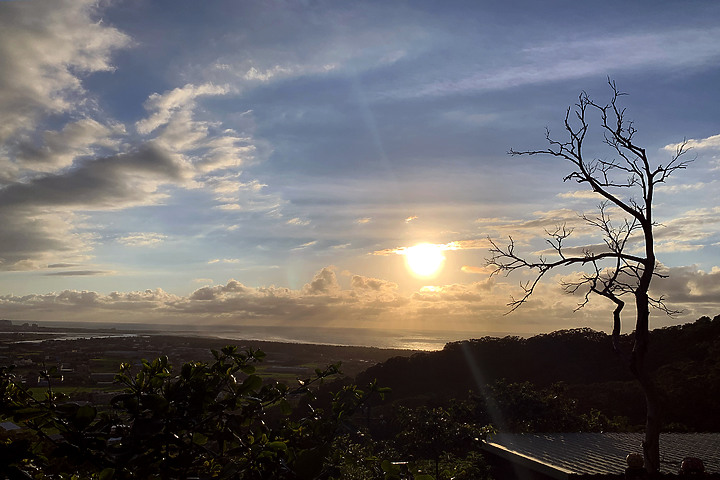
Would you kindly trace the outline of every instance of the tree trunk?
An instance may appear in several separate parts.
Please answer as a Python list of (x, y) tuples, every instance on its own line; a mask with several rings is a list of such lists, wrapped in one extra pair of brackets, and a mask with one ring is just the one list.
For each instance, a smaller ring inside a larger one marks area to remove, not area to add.
[(657, 392), (652, 384), (643, 387), (646, 399), (647, 414), (645, 432), (645, 438), (643, 444), (643, 452), (645, 463), (645, 467), (651, 476), (659, 473), (660, 463), (660, 453), (659, 449), (660, 429), (661, 425), (659, 411)]
[(660, 463), (659, 442), (661, 423), (657, 390), (645, 363), (649, 340), (649, 305), (647, 291), (639, 288), (636, 294), (637, 319), (634, 344), (631, 362), (631, 371), (639, 382), (646, 399), (646, 419), (645, 438), (643, 442), (643, 452), (646, 469), (651, 476), (659, 472)]

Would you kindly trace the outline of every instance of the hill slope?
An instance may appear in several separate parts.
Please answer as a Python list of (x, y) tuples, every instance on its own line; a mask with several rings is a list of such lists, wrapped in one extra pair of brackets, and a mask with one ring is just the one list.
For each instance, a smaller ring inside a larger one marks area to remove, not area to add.
[[(644, 401), (641, 393), (621, 358), (612, 351), (610, 335), (585, 328), (555, 332), (526, 339), (516, 337), (495, 338), (489, 337), (450, 343), (441, 351), (415, 354), (410, 357), (395, 357), (368, 369), (356, 378), (360, 385), (376, 377), (379, 384), (393, 388), (392, 401), (403, 404), (439, 403), (454, 398), (464, 398), (470, 390), (479, 394), (484, 387), (502, 379), (508, 382), (531, 382), (539, 387), (546, 387), (557, 382), (564, 382), (568, 396), (577, 399), (579, 410), (599, 409), (608, 416), (626, 416), (632, 424), (644, 424)], [(713, 319), (704, 317), (691, 324), (657, 329), (651, 332), (649, 363), (663, 396), (664, 421), (671, 428), (703, 431), (720, 430), (720, 375), (720, 314)], [(623, 343), (631, 343), (631, 336), (623, 336)]]

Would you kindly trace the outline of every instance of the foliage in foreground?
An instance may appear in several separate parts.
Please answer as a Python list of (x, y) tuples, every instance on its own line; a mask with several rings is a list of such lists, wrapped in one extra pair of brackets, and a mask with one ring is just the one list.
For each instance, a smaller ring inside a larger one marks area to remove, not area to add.
[(11, 367), (0, 367), (0, 418), (9, 419), (24, 427), (0, 437), (0, 478), (80, 478), (109, 479), (144, 478), (172, 479), (188, 477), (250, 479), (273, 478), (314, 478), (321, 474), (324, 457), (337, 433), (342, 429), (354, 430), (349, 422), (350, 415), (373, 396), (382, 396), (388, 391), (373, 384), (366, 391), (347, 385), (335, 393), (327, 413), (314, 407), (313, 386), (339, 371), (339, 365), (332, 365), (292, 387), (277, 382), (265, 383), (255, 372), (255, 365), (265, 354), (258, 350), (239, 351), (236, 347), (227, 347), (213, 352), (214, 362), (188, 362), (175, 372), (166, 357), (144, 362), (136, 373), (129, 364), (122, 364), (115, 380), (124, 388), (106, 407), (70, 402), (52, 389), (54, 368), (40, 373), (49, 384), (44, 400), (36, 400), (14, 376)]
[(52, 387), (58, 376), (54, 367), (39, 373), (49, 383), (44, 398), (38, 399), (14, 376), (13, 367), (0, 367), (0, 421), (11, 420), (23, 428), (0, 434), (0, 479), (77, 479), (120, 480), (135, 478), (162, 479), (357, 479), (413, 480), (489, 478), (488, 468), (478, 450), (480, 439), (493, 431), (492, 427), (478, 427), (464, 409), (438, 407), (398, 408), (389, 419), (371, 418), (371, 404), (390, 390), (371, 382), (365, 390), (353, 385), (328, 384), (329, 398), (316, 398), (325, 379), (339, 372), (339, 364), (316, 370), (315, 377), (299, 380), (296, 386), (266, 381), (256, 374), (255, 364), (266, 355), (258, 350), (239, 351), (235, 346), (212, 352), (214, 359), (210, 363), (188, 362), (176, 371), (165, 356), (143, 363), (138, 369), (123, 363), (114, 381), (123, 388), (106, 406), (72, 401)]

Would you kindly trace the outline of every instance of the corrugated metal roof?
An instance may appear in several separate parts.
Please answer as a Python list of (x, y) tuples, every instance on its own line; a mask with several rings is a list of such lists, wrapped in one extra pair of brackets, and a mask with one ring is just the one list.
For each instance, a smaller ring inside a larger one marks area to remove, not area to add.
[[(492, 437), (485, 442), (484, 449), (514, 462), (559, 479), (567, 478), (572, 475), (597, 474), (622, 474), (626, 467), (625, 457), (630, 453), (642, 453), (643, 433), (564, 433), (542, 434), (507, 434), (501, 433)], [(661, 433), (660, 447), (661, 459), (661, 472), (666, 473), (677, 473), (683, 458), (690, 456), (702, 459), (705, 465), (706, 472), (720, 473), (720, 433)]]

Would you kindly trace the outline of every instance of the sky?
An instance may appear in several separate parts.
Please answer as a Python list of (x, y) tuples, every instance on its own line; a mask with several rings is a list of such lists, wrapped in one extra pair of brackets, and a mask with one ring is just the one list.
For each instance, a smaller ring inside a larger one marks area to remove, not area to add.
[[(611, 330), (611, 304), (599, 298), (576, 312), (580, 297), (564, 294), (559, 282), (578, 273), (572, 270), (552, 272), (527, 304), (509, 315), (507, 304), (529, 275), (490, 276), (488, 237), (504, 243), (512, 235), (518, 250), (531, 257), (546, 250), (545, 231), (563, 224), (575, 229), (570, 246), (595, 245), (601, 238), (579, 216), (594, 211), (600, 201), (581, 184), (562, 181), (571, 168), (558, 159), (507, 155), (510, 149), (547, 149), (546, 127), (553, 138), (562, 138), (565, 113), (583, 91), (600, 104), (610, 100), (609, 77), (627, 95), (620, 99), (637, 130), (636, 139), (656, 165), (670, 160), (675, 144), (687, 140), (693, 162), (662, 185), (655, 199), (657, 256), (669, 278), (655, 281), (652, 292), (683, 313), (671, 318), (653, 311), (650, 325), (659, 327), (720, 314), (720, 25), (720, 3), (709, 0), (605, 2), (548, 1), (298, 1), (21, 0), (0, 2), (0, 318), (22, 321), (74, 321), (152, 324), (354, 327), (483, 332), (534, 333), (587, 326), (606, 331)], [(435, 245), (436, 266), (422, 275), (408, 267), (410, 248), (420, 244)], [(591, 116), (587, 155), (608, 160), (597, 115)], [(623, 331), (632, 331), (632, 314), (628, 312)]]

